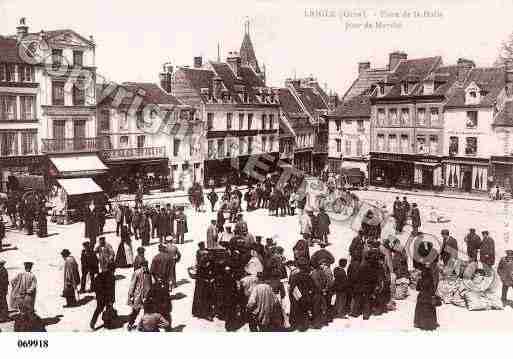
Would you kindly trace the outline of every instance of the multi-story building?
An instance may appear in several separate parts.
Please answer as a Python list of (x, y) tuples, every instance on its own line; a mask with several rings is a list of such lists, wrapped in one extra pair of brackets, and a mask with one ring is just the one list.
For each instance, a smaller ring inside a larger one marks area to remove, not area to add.
[(369, 149), (370, 121), (371, 105), (368, 91), (343, 101), (338, 107), (327, 116), (329, 132), (328, 155), (328, 159), (329, 171), (337, 173), (343, 167), (358, 168), (367, 175), (367, 170)]
[[(200, 149), (196, 146), (201, 143), (200, 138), (203, 128), (199, 122), (195, 121), (194, 110), (163, 90), (158, 84), (125, 82), (120, 87), (125, 95), (121, 101), (116, 102), (116, 93), (98, 100), (98, 130), (100, 136), (108, 136), (110, 146), (102, 151), (102, 158), (109, 168), (110, 179), (117, 178), (124, 178), (126, 183), (135, 185), (134, 179), (138, 175), (156, 178), (169, 178), (170, 185), (175, 189), (185, 189), (190, 187), (194, 181), (202, 182), (203, 160)], [(138, 94), (142, 94), (142, 100), (134, 106), (134, 100)]]
[[(290, 79), (286, 80), (284, 88), (279, 89), (279, 93), (281, 106), (281, 117), (284, 128), (292, 128), (295, 137), (294, 152), (294, 167), (306, 173), (313, 174), (319, 174), (325, 167), (327, 163), (328, 151), (328, 122), (325, 117), (330, 109), (336, 105), (337, 98), (336, 94), (329, 96), (326, 93), (319, 85), (316, 79), (312, 77), (298, 79)], [(291, 144), (290, 138), (286, 139), (282, 139), (282, 149), (289, 148), (284, 144)]]
[(456, 66), (443, 66), (441, 57), (432, 57), (408, 60), (405, 53), (390, 53), (389, 69), (390, 73), (385, 81), (379, 82), (372, 94), (371, 136), (370, 179), (371, 184), (399, 187), (413, 187), (430, 189), (443, 187), (444, 181), (442, 168), (444, 135), (444, 106), (453, 89), (459, 85), (473, 65), (470, 61), (461, 59)]
[[(95, 57), (95, 45), (92, 39), (87, 39), (71, 30), (59, 30), (30, 33), (24, 19), (21, 18), (16, 35), (1, 38), (2, 49), (0, 53), (0, 89), (2, 101), (1, 124), (2, 129), (1, 150), (2, 157), (9, 157), (8, 162), (4, 162), (2, 180), (11, 174), (30, 172), (48, 174), (48, 179), (60, 177), (91, 176), (103, 174), (107, 169), (96, 154), (103, 146), (102, 139), (96, 138), (96, 110), (95, 87), (96, 76)], [(44, 161), (39, 161), (32, 156), (41, 154), (46, 156)]]
[(225, 62), (219, 61), (210, 61), (204, 64), (201, 57), (194, 57), (194, 66), (190, 68), (186, 66), (179, 67), (171, 74), (170, 92), (181, 101), (197, 109), (197, 116), (205, 125), (206, 158), (204, 176), (205, 184), (232, 182), (245, 182), (251, 177), (259, 177), (256, 173), (263, 175), (276, 171), (279, 158), (279, 101), (277, 92), (265, 84), (265, 74), (258, 65), (248, 31), (246, 29), (240, 52), (230, 52)]

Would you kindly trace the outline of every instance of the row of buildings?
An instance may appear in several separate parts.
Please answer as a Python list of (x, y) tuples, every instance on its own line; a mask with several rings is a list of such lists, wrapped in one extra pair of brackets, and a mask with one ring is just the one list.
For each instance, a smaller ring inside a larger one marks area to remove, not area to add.
[(99, 80), (95, 59), (95, 41), (68, 30), (31, 32), (22, 18), (15, 35), (0, 36), (0, 191), (6, 191), (12, 179), (28, 175), (41, 176), (47, 183), (59, 178), (91, 177), (103, 187), (109, 187), (114, 179), (132, 177), (136, 174), (167, 179), (172, 188), (188, 188), (192, 183), (221, 184), (227, 181), (246, 182), (249, 178), (279, 171), (281, 167), (292, 166), (307, 173), (317, 174), (326, 169), (336, 173), (343, 167), (357, 167), (367, 174), (371, 184), (380, 186), (471, 191), (487, 191), (496, 184), (510, 189), (513, 173), (513, 87), (513, 70), (511, 66), (479, 68), (471, 60), (461, 59), (454, 65), (445, 65), (440, 57), (409, 59), (404, 52), (392, 52), (384, 68), (373, 68), (369, 62), (359, 62), (356, 80), (341, 98), (321, 87), (314, 77), (286, 79), (282, 87), (267, 86), (265, 66), (258, 62), (247, 25), (239, 52), (229, 52), (225, 60), (207, 61), (200, 57), (193, 57), (191, 66), (164, 65), (158, 83), (127, 82), (116, 84)]

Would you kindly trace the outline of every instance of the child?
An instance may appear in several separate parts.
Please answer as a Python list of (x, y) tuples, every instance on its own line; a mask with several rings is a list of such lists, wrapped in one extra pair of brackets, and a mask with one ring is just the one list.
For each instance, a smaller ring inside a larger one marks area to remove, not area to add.
[(339, 261), (339, 266), (334, 269), (334, 282), (333, 289), (336, 295), (336, 298), (334, 310), (334, 318), (346, 319), (347, 310), (347, 292), (348, 282), (345, 268), (347, 264), (347, 259), (341, 258)]

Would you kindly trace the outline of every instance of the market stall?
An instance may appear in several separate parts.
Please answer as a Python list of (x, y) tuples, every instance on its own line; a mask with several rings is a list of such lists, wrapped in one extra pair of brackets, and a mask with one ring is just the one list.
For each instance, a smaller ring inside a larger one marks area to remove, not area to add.
[(60, 224), (68, 224), (81, 219), (82, 208), (94, 201), (103, 200), (104, 196), (102, 188), (91, 178), (68, 178), (66, 179), (57, 179), (50, 192), (50, 201), (52, 204), (52, 222), (56, 222)]

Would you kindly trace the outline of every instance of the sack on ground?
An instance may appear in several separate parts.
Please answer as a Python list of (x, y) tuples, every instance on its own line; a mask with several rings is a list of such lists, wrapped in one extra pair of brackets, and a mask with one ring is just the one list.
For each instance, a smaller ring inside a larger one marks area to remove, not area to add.
[(467, 291), (464, 295), (468, 310), (472, 311), (485, 310), (490, 309), (486, 300), (479, 293), (472, 291)]

